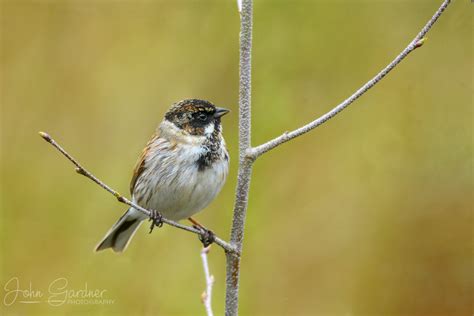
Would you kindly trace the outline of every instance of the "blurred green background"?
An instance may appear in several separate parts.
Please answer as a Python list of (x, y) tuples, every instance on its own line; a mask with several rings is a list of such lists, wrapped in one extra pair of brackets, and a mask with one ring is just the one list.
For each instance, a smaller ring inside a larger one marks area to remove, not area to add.
[[(205, 285), (196, 236), (166, 226), (150, 235), (142, 226), (125, 254), (95, 253), (91, 250), (125, 209), (113, 197), (73, 171), (72, 165), (38, 137), (38, 130), (48, 131), (89, 169), (120, 192), (126, 193), (136, 158), (170, 104), (185, 97), (205, 98), (234, 111), (224, 119), (225, 134), (232, 158), (230, 176), (220, 196), (197, 218), (227, 240), (229, 234), (237, 165), (238, 40), (239, 20), (235, 1), (1, 1), (1, 268), (0, 283), (4, 300), (6, 282), (17, 276), (23, 289), (42, 290), (47, 300), (49, 284), (59, 278), (67, 278), (69, 290), (106, 289), (104, 298), (113, 300), (112, 304), (66, 304), (55, 308), (46, 303), (1, 305), (1, 315), (204, 315), (200, 297)], [(405, 60), (394, 72), (341, 115), (312, 132), (267, 154), (256, 163), (252, 180), (242, 265), (240, 315), (471, 315), (473, 294), (473, 214), (472, 5), (467, 1), (455, 1), (434, 27), (426, 44)], [(256, 145), (301, 125), (329, 110), (369, 79), (404, 48), (436, 10), (441, 1), (256, 1), (254, 15), (252, 142)], [(215, 246), (210, 253), (210, 266), (216, 280), (212, 304), (217, 315), (222, 315), (225, 289), (225, 264), (223, 252)]]

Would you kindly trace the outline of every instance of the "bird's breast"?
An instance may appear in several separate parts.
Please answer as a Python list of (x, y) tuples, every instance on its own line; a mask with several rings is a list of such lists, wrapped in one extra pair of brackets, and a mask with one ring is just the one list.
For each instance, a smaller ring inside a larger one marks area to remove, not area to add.
[(217, 195), (225, 182), (228, 171), (228, 156), (225, 146), (210, 155), (208, 146), (200, 146), (185, 144), (177, 144), (172, 154), (156, 153), (156, 157), (150, 160), (149, 166), (139, 179), (139, 187), (135, 190), (134, 195), (137, 200), (143, 207), (154, 209), (160, 212), (167, 218), (173, 220), (181, 220), (189, 217), (206, 207)]

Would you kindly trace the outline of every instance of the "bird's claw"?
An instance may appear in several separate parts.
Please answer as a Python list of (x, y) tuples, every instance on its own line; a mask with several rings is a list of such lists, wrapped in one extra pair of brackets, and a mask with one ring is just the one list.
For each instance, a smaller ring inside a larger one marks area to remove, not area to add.
[(205, 248), (212, 244), (215, 240), (215, 236), (214, 232), (208, 229), (194, 225), (193, 227), (200, 230), (199, 239), (203, 245), (204, 249)]
[(150, 232), (151, 234), (155, 226), (159, 228), (163, 226), (163, 216), (159, 212), (155, 210), (151, 210), (151, 213), (149, 217), (149, 221), (151, 221), (150, 230), (149, 234)]

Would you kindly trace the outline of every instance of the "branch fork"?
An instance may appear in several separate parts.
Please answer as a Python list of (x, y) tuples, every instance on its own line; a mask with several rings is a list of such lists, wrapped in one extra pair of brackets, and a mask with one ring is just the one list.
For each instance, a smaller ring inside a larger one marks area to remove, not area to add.
[(245, 220), (250, 182), (253, 162), (263, 154), (279, 146), (320, 126), (339, 113), (369, 90), (388, 74), (392, 70), (407, 56), (414, 50), (422, 46), (426, 40), (425, 35), (432, 27), (450, 3), (450, 0), (444, 0), (439, 8), (432, 17), (417, 35), (399, 55), (376, 75), (344, 101), (325, 114), (311, 122), (295, 130), (283, 134), (256, 147), (250, 146), (251, 122), (251, 113), (250, 109), (251, 97), (251, 61), (252, 33), (252, 0), (243, 0), (239, 8), (241, 19), (240, 46), (240, 67), (239, 116), (239, 149), (240, 155), (237, 187), (235, 196), (234, 213), (231, 235), (231, 244), (235, 246), (239, 254), (227, 253), (226, 302), (225, 316), (236, 316), (238, 312), (238, 296), (240, 265), (240, 254), (242, 250)]

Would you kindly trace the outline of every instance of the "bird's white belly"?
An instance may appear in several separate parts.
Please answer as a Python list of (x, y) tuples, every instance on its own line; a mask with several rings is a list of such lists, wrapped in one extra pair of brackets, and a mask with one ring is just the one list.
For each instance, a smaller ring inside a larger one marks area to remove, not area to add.
[(228, 170), (228, 161), (224, 159), (216, 161), (210, 166), (200, 171), (196, 162), (200, 154), (199, 150), (185, 147), (181, 149), (181, 153), (174, 157), (179, 157), (178, 161), (175, 159), (164, 159), (159, 161), (148, 169), (147, 175), (143, 174), (148, 190), (140, 204), (148, 209), (153, 209), (159, 212), (166, 218), (172, 220), (181, 220), (189, 217), (205, 208), (214, 199), (221, 189), (225, 181)]

